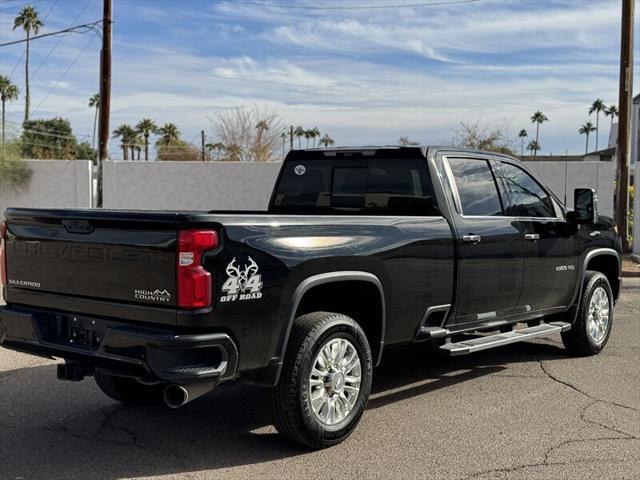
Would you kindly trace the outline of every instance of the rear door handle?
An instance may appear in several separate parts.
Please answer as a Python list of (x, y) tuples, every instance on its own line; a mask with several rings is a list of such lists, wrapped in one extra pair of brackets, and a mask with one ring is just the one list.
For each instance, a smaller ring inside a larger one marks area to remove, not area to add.
[(481, 236), (473, 234), (470, 234), (462, 236), (463, 242), (468, 243), (475, 244), (480, 243), (481, 239)]
[(533, 234), (529, 233), (524, 235), (525, 240), (534, 242), (540, 239), (540, 238), (539, 234)]

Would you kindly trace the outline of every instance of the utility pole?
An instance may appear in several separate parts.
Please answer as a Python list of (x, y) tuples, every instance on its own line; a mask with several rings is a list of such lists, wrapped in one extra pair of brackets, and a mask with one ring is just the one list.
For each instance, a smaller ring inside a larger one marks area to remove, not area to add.
[(205, 134), (204, 130), (201, 130), (201, 156), (203, 163), (205, 160)]
[(290, 140), (290, 150), (293, 150), (293, 144), (294, 128), (292, 124), (290, 127), (290, 134), (289, 132)]
[(97, 171), (97, 208), (103, 207), (102, 175), (103, 169), (103, 162), (108, 159), (108, 150), (110, 110), (111, 84), (111, 66), (112, 0), (103, 0), (103, 19), (102, 23), (103, 35), (100, 62), (100, 94), (99, 137)]
[(615, 205), (615, 218), (619, 234), (621, 238), (623, 251), (628, 252), (627, 209), (630, 144), (631, 116), (632, 103), (633, 47), (633, 12), (634, 0), (622, 0), (621, 39), (619, 88), (619, 119), (617, 145), (617, 179)]

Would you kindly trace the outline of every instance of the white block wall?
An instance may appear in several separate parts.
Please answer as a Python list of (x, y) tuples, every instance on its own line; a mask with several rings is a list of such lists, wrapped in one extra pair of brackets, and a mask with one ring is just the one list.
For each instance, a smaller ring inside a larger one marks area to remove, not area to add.
[(32, 172), (31, 179), (26, 187), (15, 189), (4, 185), (0, 187), (0, 213), (9, 207), (76, 208), (88, 208), (92, 207), (91, 178), (91, 162), (86, 160), (25, 160)]
[(104, 208), (121, 209), (139, 209), (160, 210), (164, 209), (187, 210), (259, 210), (267, 208), (271, 193), (282, 163), (198, 162), (172, 162), (168, 161), (146, 162), (109, 161), (104, 163), (103, 202)]
[[(566, 203), (569, 208), (573, 208), (573, 192), (575, 188), (594, 188), (598, 194), (599, 213), (613, 218), (614, 207), (613, 203), (615, 182), (615, 171), (616, 167), (613, 162), (599, 162), (567, 162)], [(565, 162), (526, 162), (526, 166), (536, 174), (540, 180), (550, 188), (562, 202), (565, 194)]]

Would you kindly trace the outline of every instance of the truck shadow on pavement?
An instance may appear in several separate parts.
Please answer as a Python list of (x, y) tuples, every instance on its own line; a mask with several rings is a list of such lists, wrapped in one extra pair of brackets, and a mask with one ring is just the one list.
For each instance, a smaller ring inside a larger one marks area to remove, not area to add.
[[(280, 438), (271, 425), (264, 389), (249, 385), (222, 387), (211, 394), (180, 409), (124, 407), (104, 396), (90, 378), (80, 383), (57, 382), (54, 364), (0, 373), (0, 449), (3, 458), (0, 467), (0, 478), (114, 478), (165, 475), (221, 469), (237, 466), (253, 466), (255, 474), (259, 474), (262, 463), (295, 457), (309, 452)], [(385, 352), (383, 364), (375, 370), (373, 390), (368, 409), (391, 408), (394, 403), (421, 395), (429, 395), (442, 388), (496, 374), (508, 369), (509, 364), (566, 358), (563, 348), (549, 343), (523, 343), (462, 357), (444, 358), (419, 345)]]

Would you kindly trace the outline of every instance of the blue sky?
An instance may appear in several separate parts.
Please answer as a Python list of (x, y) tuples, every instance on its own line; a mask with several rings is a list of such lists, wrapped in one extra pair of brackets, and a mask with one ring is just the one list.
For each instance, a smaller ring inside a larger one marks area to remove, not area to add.
[[(528, 117), (536, 110), (543, 110), (550, 120), (541, 127), (542, 153), (583, 153), (585, 139), (577, 133), (580, 124), (589, 119), (587, 108), (596, 97), (608, 104), (617, 104), (620, 0), (322, 0), (228, 0), (114, 0), (112, 127), (148, 116), (159, 122), (176, 122), (188, 142), (197, 140), (201, 128), (212, 138), (211, 120), (220, 109), (257, 105), (279, 114), (286, 124), (317, 126), (342, 145), (395, 143), (401, 135), (425, 143), (449, 143), (459, 122), (508, 123), (515, 136), (522, 127), (535, 134)], [(87, 105), (88, 97), (97, 91), (100, 38), (90, 33), (48, 38), (32, 42), (32, 118), (60, 115), (70, 118), (76, 135), (90, 140), (93, 116)], [(42, 33), (101, 18), (101, 0), (39, 0), (31, 2), (46, 21)], [(10, 76), (23, 89), (22, 45), (0, 48), (0, 73)], [(23, 0), (0, 0), (0, 43), (23, 37), (23, 33), (11, 30), (14, 15), (27, 3)], [(23, 114), (23, 99), (8, 106), (9, 120), (18, 126)], [(600, 147), (607, 142), (609, 119), (601, 118)], [(120, 154), (114, 141), (112, 151), (115, 157)], [(434, 4), (406, 8), (407, 4)], [(640, 84), (637, 68), (634, 85)]]

